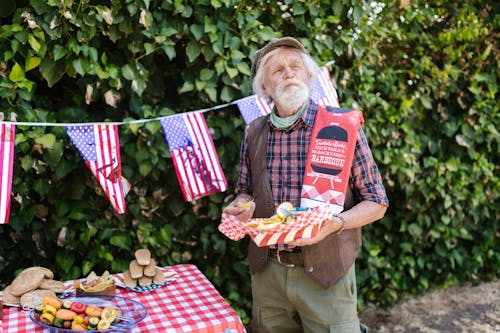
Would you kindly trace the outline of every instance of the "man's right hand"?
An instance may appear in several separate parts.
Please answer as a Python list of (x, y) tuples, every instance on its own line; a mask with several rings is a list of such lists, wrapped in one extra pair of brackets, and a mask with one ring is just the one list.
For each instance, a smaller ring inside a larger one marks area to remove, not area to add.
[(228, 205), (228, 206), (223, 209), (223, 213), (235, 216), (239, 221), (245, 222), (249, 220), (253, 215), (255, 208), (255, 204), (252, 199), (245, 196), (239, 196)]

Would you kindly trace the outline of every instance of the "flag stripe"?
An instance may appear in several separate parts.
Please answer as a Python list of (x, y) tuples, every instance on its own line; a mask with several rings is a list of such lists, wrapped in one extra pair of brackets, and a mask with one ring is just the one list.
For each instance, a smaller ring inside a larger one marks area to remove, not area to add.
[(183, 159), (181, 155), (181, 149), (176, 149), (171, 151), (172, 159), (176, 173), (185, 201), (189, 201), (193, 200), (193, 192), (190, 186), (190, 181), (185, 181), (189, 178), (186, 171), (183, 166)]
[(119, 142), (119, 135), (117, 126), (113, 126), (113, 147), (116, 147), (115, 152), (116, 162), (117, 160), (116, 176), (113, 180), (117, 201), (121, 211), (125, 212), (126, 209), (125, 198), (122, 179), (121, 158)]
[[(194, 153), (195, 151), (195, 147), (198, 146), (203, 156), (208, 157), (208, 156), (203, 138), (200, 138), (200, 124), (198, 123), (199, 117), (196, 116), (200, 114), (194, 114), (192, 115), (184, 116), (183, 118), (186, 123), (189, 134), (195, 144), (192, 148)], [(197, 190), (196, 193), (214, 193), (208, 188), (213, 186), (206, 183), (212, 183), (210, 182), (204, 182), (202, 177), (195, 177), (194, 182)], [(203, 164), (203, 162), (197, 154), (193, 153), (192, 160), (194, 166), (192, 171), (200, 170), (199, 174), (202, 174), (202, 170), (211, 171), (207, 164)], [(196, 173), (192, 172), (191, 175)], [(210, 158), (207, 159), (210, 161)]]
[(185, 201), (189, 201), (197, 199), (207, 195), (227, 190), (227, 183), (222, 170), (209, 129), (202, 112), (197, 112), (171, 117), (167, 117), (160, 119), (171, 154), (174, 166)]
[[(224, 190), (228, 187), (220, 164), (218, 160), (218, 157), (212, 140), (207, 140), (205, 136), (210, 135), (209, 129), (205, 121), (202, 113), (197, 113), (190, 117), (188, 121), (196, 120), (197, 127), (196, 125), (195, 127), (193, 121), (191, 127), (194, 131), (193, 135), (202, 151), (203, 156), (208, 156), (207, 165), (209, 171), (211, 175), (211, 179), (215, 180), (218, 188), (224, 188)], [(211, 188), (211, 193), (216, 193), (216, 188), (212, 182), (208, 182)]]
[(0, 145), (0, 168), (1, 172), (0, 177), (0, 224), (7, 224), (9, 219), (10, 211), (10, 205), (12, 185), (14, 151), (15, 137), (15, 124), (4, 124), (2, 123), (0, 127), (1, 140)]
[(124, 213), (126, 208), (123, 181), (121, 170), (121, 162), (119, 142), (118, 126), (110, 124), (96, 124), (85, 126), (70, 126), (68, 129), (68, 134), (78, 149), (85, 160), (86, 164), (98, 181), (116, 212), (120, 214)]
[(262, 114), (263, 116), (272, 112), (273, 104), (274, 103), (267, 103), (264, 99), (259, 96), (256, 96), (256, 99)]
[(113, 158), (112, 153), (113, 155), (112, 149), (113, 149), (109, 134), (111, 129), (104, 125), (99, 125), (94, 128), (94, 134), (97, 135), (97, 139), (99, 144), (97, 145), (98, 151), (98, 164), (102, 169), (102, 173), (101, 179), (103, 182), (105, 191), (107, 195), (113, 203), (113, 207), (118, 207), (116, 200), (116, 196), (114, 195), (113, 186), (111, 182), (107, 181), (112, 175), (112, 170), (114, 167), (112, 160)]
[[(121, 179), (121, 165), (118, 164), (119, 158), (119, 150), (117, 134), (118, 134), (116, 125), (99, 125), (94, 128), (99, 144), (98, 165), (105, 168), (102, 171), (104, 176), (102, 179), (104, 188), (113, 205), (118, 212), (122, 213), (125, 211), (123, 203), (124, 203), (124, 196), (119, 194), (124, 192), (123, 191)], [(115, 170), (117, 174), (114, 174)]]
[(325, 66), (323, 67), (322, 67), (320, 72), (318, 76), (318, 79), (325, 93), (325, 97), (326, 105), (335, 107), (339, 107), (338, 96), (337, 94), (330, 75), (329, 69)]

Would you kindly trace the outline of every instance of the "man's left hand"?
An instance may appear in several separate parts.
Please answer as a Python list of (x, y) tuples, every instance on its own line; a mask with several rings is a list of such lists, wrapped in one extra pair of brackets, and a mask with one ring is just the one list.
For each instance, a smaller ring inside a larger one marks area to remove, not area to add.
[(317, 243), (321, 241), (329, 235), (334, 232), (340, 228), (340, 226), (335, 219), (328, 218), (323, 224), (316, 235), (311, 238), (301, 238), (294, 240), (291, 244), (295, 246), (303, 246), (312, 245)]

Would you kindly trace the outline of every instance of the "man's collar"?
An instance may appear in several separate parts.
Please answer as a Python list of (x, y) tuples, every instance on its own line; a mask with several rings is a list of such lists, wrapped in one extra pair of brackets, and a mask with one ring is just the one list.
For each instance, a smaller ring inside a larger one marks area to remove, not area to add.
[(317, 111), (319, 107), (312, 99), (309, 99), (307, 103), (306, 110), (303, 112), (302, 117), (303, 122), (309, 127), (313, 127), (314, 122)]
[[(319, 105), (315, 103), (312, 99), (309, 98), (305, 107), (305, 109), (300, 118), (301, 118), (305, 125), (309, 127), (313, 127), (317, 111), (318, 111)], [(272, 124), (270, 118), (270, 114), (267, 114), (268, 118), (267, 122), (272, 128)]]

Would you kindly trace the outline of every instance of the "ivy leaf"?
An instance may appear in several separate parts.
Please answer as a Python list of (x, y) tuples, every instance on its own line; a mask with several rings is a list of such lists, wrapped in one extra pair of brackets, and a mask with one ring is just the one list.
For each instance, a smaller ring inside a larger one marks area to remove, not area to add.
[(235, 60), (240, 60), (245, 58), (247, 56), (240, 51), (238, 50), (231, 50), (231, 57), (233, 60), (237, 59)]
[(69, 272), (73, 265), (75, 261), (74, 255), (62, 251), (58, 251), (56, 254), (56, 261), (58, 265), (58, 266), (62, 268), (65, 273)]
[(230, 67), (226, 67), (226, 71), (230, 77), (231, 78), (233, 78), (237, 76), (238, 74), (238, 70), (234, 68)]
[(32, 48), (32, 49), (38, 53), (40, 51), (41, 45), (38, 41), (34, 35), (30, 34), (28, 36), (28, 42)]
[(127, 237), (129, 236), (125, 234), (121, 234), (119, 235), (113, 235), (110, 239), (110, 244), (111, 244), (123, 249), (130, 249), (131, 246), (130, 241), (130, 237)]
[(46, 134), (44, 136), (35, 138), (35, 142), (39, 144), (43, 145), (44, 148), (53, 148), (54, 145), (56, 141), (56, 138), (54, 134), (50, 133)]
[(41, 58), (36, 56), (29, 56), (31, 57), (26, 57), (25, 62), (25, 68), (26, 72), (31, 70), (37, 67), (41, 62)]
[(61, 79), (65, 72), (65, 65), (61, 62), (56, 62), (49, 58), (44, 58), (40, 65), (40, 72), (47, 82), (48, 86), (51, 87), (58, 81)]
[(165, 53), (170, 60), (174, 59), (176, 56), (176, 52), (174, 47), (169, 45), (163, 45), (162, 48)]
[(220, 97), (222, 101), (227, 102), (228, 102), (234, 99), (234, 94), (231, 88), (230, 88), (226, 86), (222, 88), (221, 95)]
[(88, 64), (88, 60), (85, 58), (80, 58), (73, 60), (72, 65), (75, 70), (79, 75), (84, 76), (85, 74), (88, 70), (89, 65)]
[(129, 126), (129, 128), (134, 135), (137, 135), (139, 128), (141, 128), (141, 125), (136, 123), (130, 123)]
[(189, 62), (193, 62), (200, 54), (201, 48), (198, 42), (191, 40), (188, 44), (186, 48), (186, 53), (188, 57)]
[(153, 166), (150, 161), (146, 160), (145, 160), (140, 163), (139, 164), (139, 173), (144, 177), (150, 174), (150, 173), (153, 168)]
[(243, 74), (250, 75), (251, 73), (251, 72), (250, 68), (248, 64), (244, 62), (239, 62), (237, 66), (238, 71)]
[(23, 70), (20, 65), (16, 62), (13, 67), (10, 73), (9, 74), (9, 79), (13, 82), (18, 82), (24, 80), (25, 76), (25, 74)]
[(265, 40), (271, 40), (274, 36), (274, 31), (271, 27), (267, 26), (266, 26), (262, 29), (260, 29), (257, 33), (260, 39)]
[(205, 81), (206, 81), (210, 80), (213, 76), (214, 75), (214, 71), (209, 69), (202, 69), (200, 73), (200, 78)]
[(130, 64), (126, 64), (121, 68), (122, 74), (122, 76), (126, 79), (130, 81), (134, 79), (135, 77), (135, 72), (131, 65)]
[(193, 35), (197, 41), (201, 40), (201, 39), (203, 36), (203, 28), (202, 26), (197, 24), (193, 24), (192, 26), (191, 24), (190, 30)]
[(216, 102), (217, 100), (217, 92), (215, 88), (211, 87), (206, 87), (208, 88), (205, 88), (206, 93), (208, 94), (211, 101)]
[(23, 31), (23, 27), (21, 25), (14, 23), (16, 24), (8, 25), (4, 25), (0, 27), (0, 39), (2, 39), (10, 37), (13, 33), (21, 31)]
[(151, 54), (152, 53), (155, 51), (155, 45), (151, 43), (144, 43), (144, 47), (147, 55)]
[(193, 83), (185, 81), (182, 87), (179, 92), (182, 93), (190, 92), (194, 90), (195, 87)]

